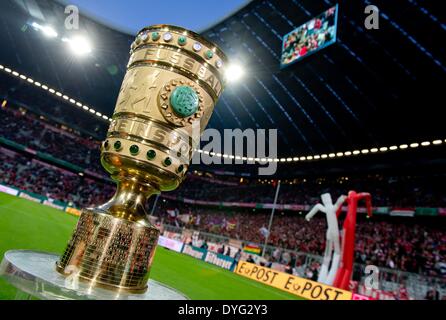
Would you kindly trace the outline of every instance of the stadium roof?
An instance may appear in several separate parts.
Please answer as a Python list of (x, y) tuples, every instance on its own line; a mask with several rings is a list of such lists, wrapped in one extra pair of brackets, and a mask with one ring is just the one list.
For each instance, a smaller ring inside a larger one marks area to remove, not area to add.
[[(444, 138), (443, 120), (444, 88), (446, 77), (446, 54), (443, 42), (446, 30), (444, 12), (436, 2), (419, 3), (414, 0), (396, 3), (385, 1), (374, 3), (380, 10), (380, 30), (366, 30), (364, 26), (364, 9), (371, 2), (354, 0), (340, 2), (336, 43), (284, 69), (280, 69), (282, 36), (338, 3), (330, 0), (286, 1), (269, 1), (255, 0), (228, 18), (202, 33), (220, 46), (232, 60), (244, 66), (246, 73), (243, 81), (229, 85), (216, 108), (209, 126), (222, 130), (226, 128), (279, 128), (278, 154), (281, 158), (377, 147)], [(135, 36), (125, 34), (87, 18), (81, 19), (81, 28), (92, 40), (94, 49), (90, 56), (79, 59), (69, 54), (61, 42), (44, 38), (29, 25), (33, 21), (49, 24), (62, 33), (65, 16), (62, 4), (48, 0), (22, 1), (1, 1), (1, 27), (0, 41), (7, 50), (0, 50), (0, 64), (11, 67), (95, 108), (101, 114), (111, 116), (124, 73), (130, 44)], [(96, 133), (103, 135), (109, 123), (98, 117)], [(28, 84), (17, 85), (13, 89), (19, 91)], [(14, 97), (10, 89), (7, 96)]]

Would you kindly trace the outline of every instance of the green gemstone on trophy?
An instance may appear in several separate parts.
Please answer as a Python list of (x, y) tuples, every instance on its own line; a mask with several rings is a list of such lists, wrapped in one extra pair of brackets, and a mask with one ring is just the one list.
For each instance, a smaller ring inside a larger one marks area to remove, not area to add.
[(152, 40), (155, 41), (159, 40), (160, 38), (160, 34), (157, 32), (153, 32), (152, 35)]
[(176, 88), (173, 92), (170, 97), (170, 103), (172, 108), (176, 115), (183, 118), (189, 117), (197, 112), (199, 105), (199, 98), (195, 90), (188, 86), (181, 86)]
[(130, 153), (133, 155), (137, 155), (139, 152), (139, 147), (136, 145), (132, 145), (130, 148)]
[(210, 59), (212, 58), (214, 54), (213, 51), (209, 50), (206, 52), (206, 56), (209, 60)]
[(146, 155), (148, 160), (153, 160), (156, 156), (156, 151), (154, 150), (149, 150)]
[(182, 165), (180, 165), (177, 170), (178, 174), (179, 173), (183, 172), (184, 168), (184, 166)]
[(172, 164), (172, 160), (170, 158), (166, 158), (164, 161), (164, 166), (168, 167), (169, 166)]
[(114, 147), (116, 151), (117, 151), (121, 150), (122, 146), (120, 141), (117, 141), (114, 143)]
[(185, 45), (187, 41), (187, 38), (184, 36), (180, 36), (178, 39), (178, 43), (181, 45)]

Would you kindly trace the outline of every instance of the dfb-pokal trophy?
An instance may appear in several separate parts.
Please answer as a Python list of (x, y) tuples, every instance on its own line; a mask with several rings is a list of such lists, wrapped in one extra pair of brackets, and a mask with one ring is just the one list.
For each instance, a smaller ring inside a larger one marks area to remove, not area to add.
[(99, 288), (115, 293), (136, 295), (148, 292), (148, 281), (160, 231), (150, 223), (145, 207), (148, 199), (153, 195), (176, 189), (184, 179), (195, 148), (199, 145), (200, 136), (211, 116), (216, 103), (223, 90), (224, 82), (223, 72), (227, 59), (223, 52), (215, 45), (197, 34), (179, 27), (167, 25), (155, 25), (142, 29), (131, 47), (130, 58), (107, 136), (101, 147), (101, 163), (117, 184), (116, 194), (109, 202), (94, 208), (83, 209), (76, 228), (64, 252), (53, 266), (63, 278), (76, 276), (81, 284), (91, 289)]

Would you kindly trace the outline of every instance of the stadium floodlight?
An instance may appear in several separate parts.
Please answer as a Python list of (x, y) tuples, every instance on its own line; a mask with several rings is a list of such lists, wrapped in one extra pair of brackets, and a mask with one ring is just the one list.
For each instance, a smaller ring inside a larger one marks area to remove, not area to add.
[(69, 39), (65, 38), (61, 41), (67, 42), (74, 54), (79, 55), (84, 55), (92, 52), (92, 48), (90, 43), (88, 39), (84, 37), (80, 36), (76, 36), (76, 37)]
[(40, 30), (45, 36), (50, 38), (54, 38), (58, 37), (58, 33), (50, 26), (43, 26), (35, 22), (34, 21), (31, 25), (37, 30)]
[(244, 69), (238, 64), (231, 64), (226, 68), (225, 73), (226, 80), (230, 83), (239, 81), (244, 75), (245, 73)]
[(50, 38), (57, 38), (58, 36), (58, 34), (52, 27), (48, 26), (44, 26), (46, 27), (42, 27), (41, 29), (44, 35)]

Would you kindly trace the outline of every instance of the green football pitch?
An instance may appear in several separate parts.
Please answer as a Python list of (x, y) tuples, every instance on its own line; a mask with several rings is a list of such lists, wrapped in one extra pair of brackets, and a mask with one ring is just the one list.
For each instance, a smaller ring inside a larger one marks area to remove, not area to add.
[[(151, 272), (151, 278), (177, 289), (185, 294), (191, 299), (215, 300), (224, 299), (264, 299), (268, 300), (279, 299), (300, 299), (298, 297), (240, 276), (229, 271), (182, 254), (158, 247)], [(6, 251), (14, 249), (27, 249), (58, 253), (62, 253), (76, 225), (77, 218), (61, 211), (23, 199), (0, 193), (0, 258)], [(14, 299), (17, 293), (15, 289), (0, 278), (0, 299)]]

